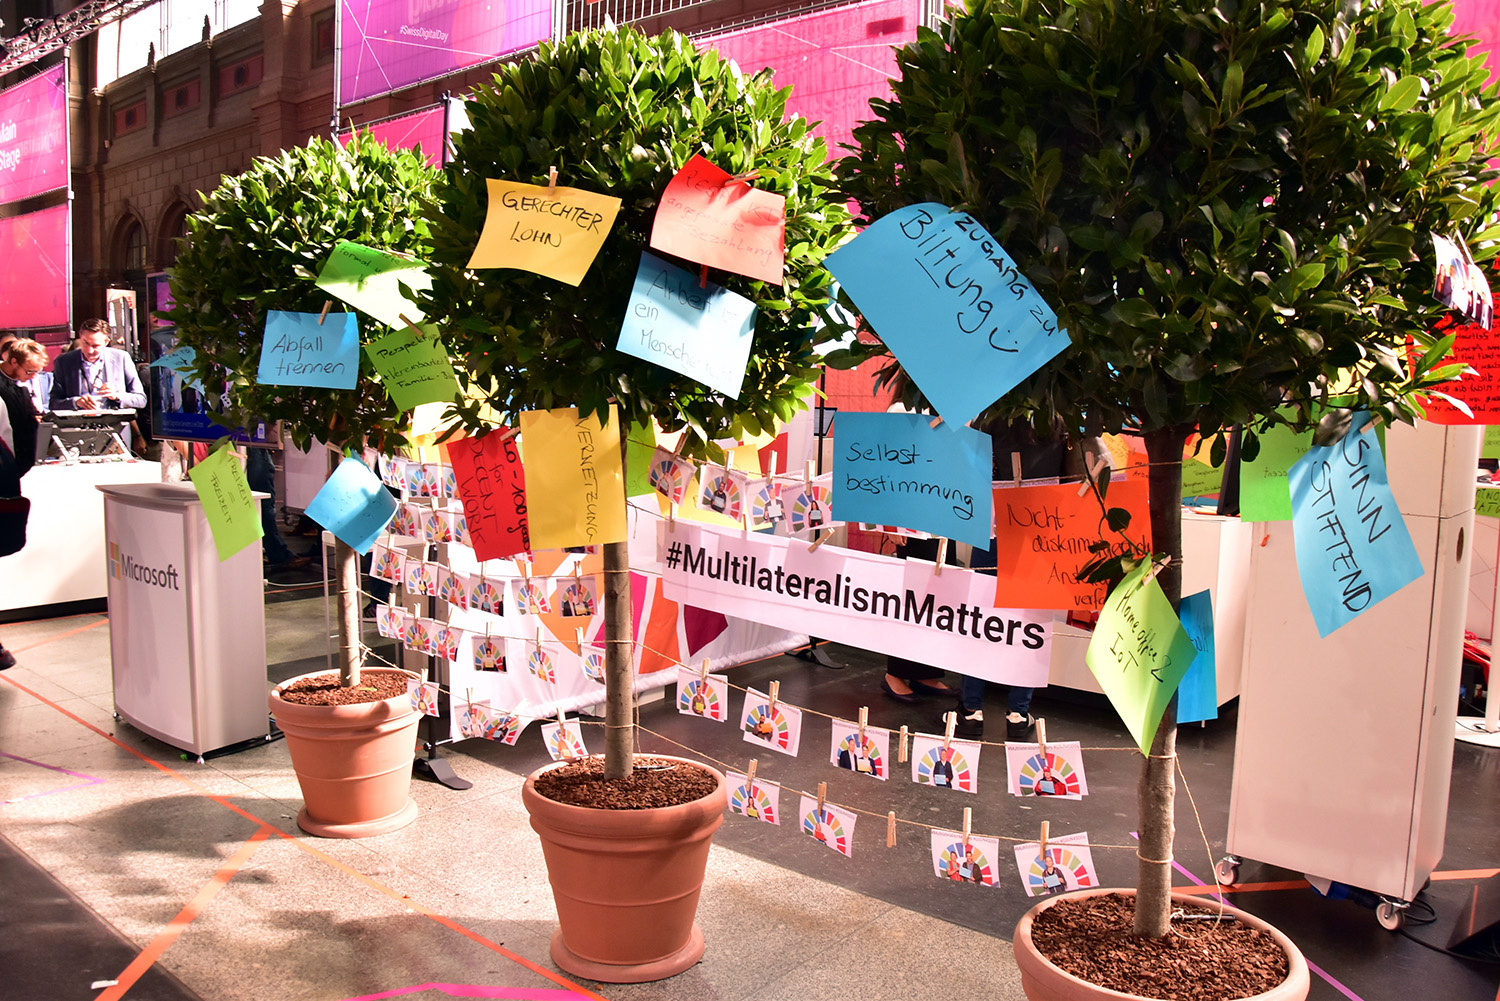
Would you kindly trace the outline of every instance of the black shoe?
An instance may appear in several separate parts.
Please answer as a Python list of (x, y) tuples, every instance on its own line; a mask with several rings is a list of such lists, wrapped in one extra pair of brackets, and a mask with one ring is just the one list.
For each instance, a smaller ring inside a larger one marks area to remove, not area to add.
[(1035, 720), (1029, 713), (1025, 715), (1015, 712), (1010, 712), (1006, 718), (1006, 731), (1007, 739), (1011, 741), (1024, 741), (1035, 724)]
[(377, 603), (372, 600), (366, 603), (362, 610), (362, 620), (368, 622), (373, 622), (377, 621), (378, 613), (378, 608)]
[[(982, 710), (966, 710), (959, 704), (952, 710), (957, 716), (954, 732), (955, 737), (970, 740), (982, 740), (984, 732), (984, 719)], [(946, 712), (939, 717), (940, 732), (944, 732), (946, 728)]]
[(883, 677), (881, 681), (881, 687), (884, 693), (890, 698), (898, 702), (906, 704), (916, 704), (919, 700), (918, 696), (913, 693), (899, 693), (892, 688), (887, 680)]
[(0, 648), (0, 671), (14, 666), (17, 662), (15, 656), (1, 645)]

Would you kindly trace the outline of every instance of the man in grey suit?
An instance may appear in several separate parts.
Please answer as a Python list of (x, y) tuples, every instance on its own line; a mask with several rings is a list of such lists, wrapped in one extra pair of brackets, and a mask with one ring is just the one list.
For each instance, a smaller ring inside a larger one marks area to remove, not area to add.
[(110, 331), (108, 323), (101, 319), (91, 319), (79, 326), (79, 350), (61, 354), (54, 364), (54, 377), (49, 400), (50, 410), (97, 410), (109, 408), (145, 409), (147, 399), (133, 360), (125, 351), (109, 347)]

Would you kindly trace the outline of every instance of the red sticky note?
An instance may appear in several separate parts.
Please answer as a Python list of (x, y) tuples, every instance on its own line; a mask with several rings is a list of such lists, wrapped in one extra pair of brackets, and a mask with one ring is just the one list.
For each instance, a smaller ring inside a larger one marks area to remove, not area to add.
[(650, 247), (681, 258), (780, 285), (784, 278), (785, 197), (755, 188), (743, 181), (727, 182), (731, 175), (697, 154), (691, 158), (666, 187), (656, 213), (650, 240)]
[[(1448, 401), (1436, 395), (1426, 397), (1423, 404), (1428, 422), (1446, 425), (1487, 425), (1500, 424), (1500, 326), (1489, 328), (1476, 324), (1467, 324), (1434, 332), (1439, 335), (1455, 333), (1455, 343), (1445, 362), (1461, 362), (1473, 368), (1475, 373), (1435, 387), (1437, 391), (1463, 402), (1472, 410), (1473, 416), (1469, 417)], [(1419, 354), (1411, 350), (1413, 361)]]
[(500, 431), (493, 431), (481, 437), (461, 439), (447, 444), (448, 456), (454, 468), (457, 494), (463, 503), (464, 514), (475, 553), (480, 560), (505, 558), (530, 549), (523, 466), (514, 438), (508, 438)]

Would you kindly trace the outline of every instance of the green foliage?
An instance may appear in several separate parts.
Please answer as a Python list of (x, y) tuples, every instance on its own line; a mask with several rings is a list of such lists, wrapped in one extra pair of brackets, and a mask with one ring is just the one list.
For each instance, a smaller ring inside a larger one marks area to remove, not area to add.
[[(398, 447), (406, 442), (400, 430), (406, 420), (390, 402), (363, 351), (358, 382), (354, 391), (290, 386), (262, 386), (256, 380), (267, 311), (320, 312), (329, 297), (313, 283), (336, 243), (345, 240), (423, 258), (429, 249), (429, 231), (419, 209), (437, 174), (417, 152), (390, 149), (365, 136), (344, 147), (328, 139), (314, 138), (307, 145), (255, 160), (247, 171), (220, 184), (187, 219), (187, 235), (169, 279), (175, 308), (160, 315), (178, 326), (179, 342), (196, 350), (196, 375), (215, 396), (229, 389), (223, 423), (238, 428), (255, 416), (281, 421), (301, 448), (315, 437), (335, 445)], [(386, 330), (361, 313), (362, 342)]]
[[(809, 324), (828, 301), (831, 278), (820, 262), (852, 230), (843, 199), (836, 194), (823, 143), (813, 139), (803, 118), (784, 121), (787, 91), (774, 89), (767, 74), (748, 76), (712, 51), (700, 53), (686, 37), (671, 32), (653, 38), (622, 29), (569, 36), (524, 61), (502, 67), (491, 86), (478, 88), (468, 108), (473, 129), (456, 136), (456, 153), (438, 189), (434, 231), (434, 279), (427, 306), (478, 392), (508, 422), (521, 410), (576, 405), (588, 413), (602, 412), (613, 397), (627, 426), (654, 416), (668, 431), (690, 425), (697, 435), (688, 452), (714, 454), (710, 439), (757, 433), (793, 416), (819, 375)], [(738, 401), (676, 373), (613, 349), (660, 198), (671, 177), (696, 153), (732, 174), (758, 170), (754, 186), (786, 197), (786, 287), (715, 271), (712, 280), (755, 302), (758, 308), (751, 359)], [(465, 270), (487, 210), (486, 177), (545, 184), (554, 165), (562, 185), (595, 190), (622, 199), (621, 211), (598, 257), (577, 289), (547, 277), (510, 269)], [(477, 399), (462, 405), (458, 416), (470, 428), (484, 425)]]
[[(1183, 0), (971, 0), (969, 7), (901, 51), (892, 100), (871, 102), (875, 118), (855, 129), (859, 152), (841, 163), (848, 192), (872, 219), (907, 204), (932, 200), (968, 210), (995, 235), (1058, 315), (1073, 344), (988, 411), (984, 419), (1029, 417), (1045, 428), (1056, 413), (1084, 432), (1199, 428), (1206, 436), (1229, 424), (1269, 422), (1285, 400), (1302, 427), (1331, 399), (1396, 421), (1419, 415), (1413, 391), (1436, 382), (1442, 355), (1429, 331), (1439, 316), (1429, 231), (1462, 236), (1482, 261), (1494, 255), (1496, 194), (1485, 156), (1500, 113), (1482, 58), (1468, 55), (1468, 39), (1450, 39), (1451, 9), (1414, 0), (1353, 4), (1329, 0)], [(884, 372), (915, 406), (926, 402), (893, 363)], [(1416, 343), (1420, 365), (1405, 364), (1408, 337)]]

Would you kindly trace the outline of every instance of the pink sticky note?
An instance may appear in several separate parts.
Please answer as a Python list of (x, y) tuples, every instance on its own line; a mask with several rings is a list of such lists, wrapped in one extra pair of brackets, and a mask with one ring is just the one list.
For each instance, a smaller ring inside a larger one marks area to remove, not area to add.
[(745, 181), (729, 181), (731, 175), (697, 154), (691, 158), (666, 187), (656, 213), (650, 241), (651, 248), (685, 259), (780, 285), (784, 276), (785, 197), (755, 188)]

